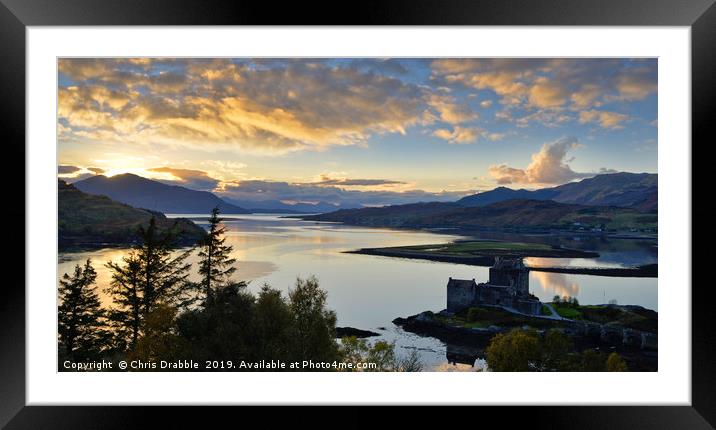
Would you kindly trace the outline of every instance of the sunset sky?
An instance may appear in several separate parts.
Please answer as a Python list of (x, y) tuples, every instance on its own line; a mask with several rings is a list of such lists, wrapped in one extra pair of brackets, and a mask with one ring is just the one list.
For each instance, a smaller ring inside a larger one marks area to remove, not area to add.
[(610, 171), (657, 172), (657, 61), (653, 59), (164, 59), (137, 58), (133, 59), (59, 59), (58, 142), (60, 176), (74, 181), (95, 174), (113, 175), (128, 172), (233, 198), (254, 198), (256, 193), (286, 201), (315, 201), (337, 193), (360, 197), (365, 205), (437, 199), (446, 200), (502, 185), (520, 189), (552, 186)]

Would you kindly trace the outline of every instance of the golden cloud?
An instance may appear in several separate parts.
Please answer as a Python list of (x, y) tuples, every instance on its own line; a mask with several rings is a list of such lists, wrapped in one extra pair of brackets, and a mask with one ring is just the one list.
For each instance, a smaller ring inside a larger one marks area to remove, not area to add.
[(584, 84), (576, 91), (572, 93), (570, 97), (574, 105), (578, 108), (584, 108), (592, 105), (603, 94), (603, 90), (599, 85), (593, 84)]
[(438, 129), (431, 134), (434, 136), (440, 138), (454, 144), (468, 144), (476, 142), (478, 138), (487, 134), (486, 130), (476, 127), (464, 127), (456, 126), (452, 131), (445, 129)]
[(428, 105), (436, 110), (441, 120), (450, 124), (458, 124), (473, 120), (478, 118), (478, 114), (472, 111), (467, 105), (455, 103), (454, 98), (450, 97), (433, 95), (428, 101)]
[(649, 69), (642, 68), (620, 75), (617, 80), (617, 88), (619, 92), (619, 99), (630, 101), (637, 100), (642, 100), (652, 93), (657, 92), (657, 83), (655, 78), (651, 76)]
[(562, 105), (566, 102), (567, 90), (555, 82), (544, 77), (540, 77), (535, 81), (533, 86), (529, 89), (529, 102), (530, 104), (539, 108), (554, 108)]
[(504, 164), (489, 166), (489, 174), (500, 184), (522, 183), (527, 184), (559, 184), (586, 177), (593, 176), (593, 174), (574, 172), (566, 161), (568, 151), (578, 148), (579, 144), (575, 137), (565, 137), (556, 141), (544, 144), (538, 152), (532, 155), (531, 163), (524, 169), (510, 167)]
[[(423, 122), (424, 98), (423, 90), (386, 76), (298, 60), (273, 68), (235, 64), (229, 60), (178, 60), (174, 63), (163, 60), (142, 61), (139, 65), (123, 60), (106, 60), (60, 59), (60, 72), (80, 82), (76, 85), (60, 89), (58, 113), (70, 135), (66, 139), (105, 140), (133, 143), (164, 143), (210, 147), (215, 144), (229, 144), (260, 152), (279, 153), (305, 148), (321, 148), (334, 145), (351, 145), (366, 141), (374, 134), (405, 133), (407, 128)], [(451, 122), (463, 122), (472, 116), (463, 106), (443, 100), (434, 105), (442, 119)], [(155, 62), (170, 67), (166, 70), (151, 69)]]
[(579, 113), (579, 122), (583, 124), (590, 123), (598, 123), (602, 128), (609, 129), (618, 129), (623, 128), (622, 123), (623, 122), (629, 119), (629, 116), (624, 114), (609, 111), (589, 110), (587, 111), (583, 111)]
[[(657, 90), (655, 67), (640, 66), (640, 61), (625, 62), (614, 59), (526, 59), (442, 59), (433, 61), (431, 65), (435, 82), (450, 85), (459, 85), (480, 90), (490, 90), (500, 97), (500, 103), (508, 107), (519, 107), (527, 112), (519, 117), (508, 116), (504, 112), (498, 115), (498, 119), (518, 121), (517, 126), (527, 126), (531, 121), (547, 126), (554, 126), (575, 118), (553, 112), (568, 108), (574, 111), (589, 110), (614, 101), (631, 101), (642, 100)], [(620, 128), (620, 123), (628, 118), (612, 112), (593, 117), (586, 113), (585, 122), (597, 122), (605, 128)]]

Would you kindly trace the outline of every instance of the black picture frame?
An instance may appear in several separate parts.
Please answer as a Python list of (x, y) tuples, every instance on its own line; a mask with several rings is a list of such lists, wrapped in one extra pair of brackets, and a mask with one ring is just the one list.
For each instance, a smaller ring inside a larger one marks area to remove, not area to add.
[[(692, 80), (692, 141), (705, 145), (710, 134), (712, 112), (716, 112), (716, 97), (713, 72), (716, 68), (716, 7), (713, 0), (670, 1), (666, 0), (472, 0), (411, 0), (353, 3), (224, 1), (178, 0), (0, 0), (0, 121), (6, 160), (14, 178), (25, 177), (25, 84), (26, 26), (179, 25), (441, 25), (662, 26), (686, 26), (691, 28)], [(15, 269), (15, 277), (2, 283), (0, 301), (0, 425), (9, 428), (132, 428), (145, 421), (147, 414), (160, 414), (163, 420), (162, 428), (187, 427), (193, 417), (211, 416), (211, 420), (237, 413), (233, 408), (207, 408), (57, 407), (25, 406), (25, 273)], [(707, 429), (716, 425), (716, 367), (713, 357), (716, 335), (712, 329), (712, 287), (692, 288), (692, 406), (580, 407), (522, 407), (513, 412), (497, 407), (481, 408), (478, 413), (482, 422), (491, 422), (489, 418), (509, 416), (509, 424), (523, 424), (538, 428), (658, 428)], [(3, 192), (13, 200), (4, 210), (8, 225), (17, 226), (25, 217), (25, 188), (7, 183)], [(19, 251), (5, 257), (7, 267), (27, 267), (27, 254)], [(25, 237), (19, 228), (6, 228), (5, 237), (19, 249)], [(294, 422), (301, 422), (296, 411), (271, 416), (290, 416)], [(400, 413), (407, 416), (431, 410), (414, 408)]]

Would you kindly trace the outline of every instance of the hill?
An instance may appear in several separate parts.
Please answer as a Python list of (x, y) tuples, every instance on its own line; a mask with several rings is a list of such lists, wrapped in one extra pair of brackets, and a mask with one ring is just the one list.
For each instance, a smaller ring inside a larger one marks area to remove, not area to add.
[(286, 204), (279, 200), (238, 200), (224, 197), (224, 201), (244, 208), (248, 208), (252, 213), (261, 213), (310, 214), (329, 212), (334, 211), (341, 208), (327, 202)]
[(503, 187), (465, 197), (457, 201), (459, 205), (467, 207), (480, 207), (503, 201), (518, 199), (543, 200), (551, 200), (561, 203), (597, 206), (613, 206), (634, 208), (643, 211), (657, 212), (658, 206), (658, 174), (637, 173), (621, 173), (605, 174), (555, 187), (536, 190), (529, 190), (523, 189), (515, 190)]
[(341, 222), (348, 224), (378, 227), (417, 228), (505, 229), (523, 229), (599, 230), (622, 231), (626, 230), (655, 231), (657, 227), (657, 216), (634, 209), (609, 206), (589, 206), (559, 203), (549, 200), (509, 200), (478, 207), (466, 207), (453, 203), (429, 203), (349, 210), (342, 210), (325, 214), (301, 217), (306, 220)]
[(135, 208), (125, 204), (117, 202), (107, 197), (88, 194), (81, 191), (59, 179), (58, 184), (58, 228), (60, 249), (75, 246), (88, 246), (92, 247), (125, 244), (129, 244), (137, 241), (137, 230), (140, 225), (147, 225), (153, 215), (156, 219), (158, 228), (163, 231), (172, 228), (176, 228), (179, 235), (179, 244), (192, 245), (206, 233), (203, 229), (187, 219), (168, 219), (161, 213)]
[(127, 204), (136, 208), (143, 208), (164, 213), (183, 214), (209, 214), (214, 207), (218, 207), (222, 214), (240, 214), (251, 213), (247, 209), (228, 203), (209, 192), (192, 190), (184, 187), (166, 184), (136, 175), (127, 173), (110, 177), (99, 175), (74, 183), (75, 188), (86, 193), (97, 195), (103, 195), (119, 202)]

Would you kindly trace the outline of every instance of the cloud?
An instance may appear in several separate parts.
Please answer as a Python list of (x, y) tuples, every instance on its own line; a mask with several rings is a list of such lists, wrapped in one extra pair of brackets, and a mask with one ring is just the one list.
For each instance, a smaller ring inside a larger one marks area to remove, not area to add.
[(619, 129), (623, 128), (622, 123), (630, 118), (627, 115), (609, 111), (589, 110), (587, 111), (583, 111), (579, 113), (579, 122), (583, 124), (590, 123), (598, 123), (602, 128), (609, 129)]
[(605, 168), (603, 167), (599, 169), (598, 173), (601, 174), (607, 174), (618, 173), (619, 171), (615, 169)]
[(464, 127), (456, 126), (452, 131), (445, 129), (438, 129), (433, 132), (432, 135), (453, 144), (468, 144), (476, 142), (478, 138), (487, 135), (487, 132), (483, 129), (476, 127)]
[(58, 165), (58, 174), (61, 175), (67, 175), (75, 173), (80, 171), (81, 169), (80, 167), (69, 165)]
[(313, 185), (324, 185), (347, 186), (369, 187), (389, 185), (388, 186), (405, 184), (405, 182), (385, 179), (361, 179), (339, 178), (332, 177), (326, 174), (321, 174), (318, 181), (311, 183)]
[[(98, 59), (62, 59), (59, 72), (73, 82), (59, 91), (59, 120), (67, 125), (63, 135), (66, 140), (98, 141), (126, 143), (180, 144), (203, 148), (214, 148), (218, 145), (231, 145), (255, 152), (275, 154), (304, 149), (320, 149), (336, 145), (351, 145), (367, 142), (372, 135), (388, 133), (405, 133), (408, 128), (420, 123), (425, 106), (425, 90), (396, 78), (347, 65), (334, 66), (321, 61), (307, 60), (246, 61), (190, 59), (165, 60), (151, 59), (135, 63), (128, 60)], [(444, 121), (461, 122), (471, 117), (463, 106), (446, 100), (436, 102), (435, 108)]]
[(560, 126), (573, 119), (573, 117), (561, 111), (547, 110), (539, 110), (532, 113), (518, 117), (507, 116), (506, 119), (509, 121), (514, 122), (516, 126), (522, 128), (529, 127), (531, 124), (536, 122), (546, 127), (554, 128)]
[(641, 100), (645, 98), (652, 93), (657, 92), (657, 83), (656, 76), (653, 70), (649, 68), (644, 67), (631, 70), (618, 76), (616, 84), (619, 94), (619, 99), (628, 101)]
[(316, 204), (320, 202), (338, 207), (362, 207), (412, 203), (430, 201), (453, 201), (470, 194), (474, 194), (473, 190), (449, 192), (431, 192), (415, 189), (402, 191), (376, 190), (358, 190), (346, 188), (340, 185), (329, 185), (318, 183), (291, 183), (279, 181), (251, 180), (235, 181), (221, 183), (215, 192), (222, 197), (241, 202), (251, 201), (258, 202), (270, 200), (277, 201), (299, 202)]
[(496, 180), (498, 184), (525, 183), (529, 183), (530, 181), (524, 169), (513, 168), (501, 163), (500, 165), (493, 165), (489, 167), (489, 174)]
[(587, 83), (584, 84), (578, 89), (572, 93), (570, 97), (575, 107), (580, 108), (585, 108), (590, 106), (594, 104), (597, 99), (602, 95), (602, 89), (599, 85)]
[(433, 95), (428, 101), (428, 105), (436, 110), (441, 120), (450, 124), (458, 124), (473, 120), (478, 118), (477, 113), (473, 112), (466, 104), (457, 104), (452, 97)]
[[(534, 103), (529, 98), (534, 98), (534, 102), (545, 101), (554, 102), (554, 95), (549, 94), (556, 92), (556, 86), (543, 81), (539, 84), (537, 81), (545, 78), (537, 74), (553, 70), (556, 64), (561, 61), (554, 59), (511, 59), (502, 58), (498, 59), (445, 59), (435, 60), (432, 64), (433, 71), (439, 77), (452, 84), (461, 84), (470, 88), (482, 90), (488, 89), (493, 91), (501, 98), (500, 103), (510, 105), (518, 105)], [(537, 87), (535, 95), (531, 96), (533, 85)]]
[(499, 141), (503, 140), (506, 136), (506, 134), (504, 133), (488, 133), (486, 137), (491, 141)]
[[(209, 151), (231, 150), (274, 155), (303, 150), (321, 151), (335, 146), (368, 145), (377, 135), (406, 134), (413, 127), (441, 136), (449, 143), (469, 143), (480, 137), (475, 127), (478, 116), (467, 101), (475, 96), (482, 108), (491, 107), (494, 97), (481, 91), (494, 92), (498, 103), (512, 112), (495, 114), (497, 118), (525, 128), (533, 124), (556, 127), (579, 120), (581, 112), (620, 110), (623, 103), (642, 100), (657, 91), (656, 60), (507, 58), (489, 59), (316, 59), (92, 58), (59, 59), (60, 82), (58, 106), (60, 142), (187, 147)], [(622, 120), (608, 113), (592, 119), (585, 113), (585, 124), (593, 122), (610, 129), (621, 127)], [(608, 107), (609, 103), (620, 104), (619, 108)]]
[[(574, 111), (586, 111), (615, 102), (630, 102), (642, 100), (657, 91), (656, 64), (655, 59), (637, 59), (625, 61), (618, 59), (439, 59), (431, 63), (434, 82), (453, 86), (458, 85), (473, 89), (492, 91), (500, 97), (499, 102), (507, 108), (519, 109), (523, 112), (509, 117), (503, 113), (501, 119), (510, 121), (521, 118), (523, 122), (517, 126), (525, 126), (533, 122), (552, 127), (576, 119), (572, 116), (561, 116), (562, 121), (552, 121), (557, 112), (567, 109)], [(607, 128), (615, 128), (613, 121), (620, 122), (616, 116), (612, 115), (603, 121)]]
[(89, 167), (85, 170), (87, 170), (97, 175), (105, 174), (106, 170), (101, 168), (95, 167)]
[(339, 207), (380, 206), (390, 204), (400, 204), (424, 201), (453, 201), (472, 193), (472, 190), (453, 192), (430, 192), (412, 188), (398, 190), (394, 188), (409, 184), (401, 181), (385, 179), (367, 179), (340, 177), (336, 173), (320, 174), (315, 182), (295, 183), (257, 179), (223, 181), (213, 178), (206, 172), (199, 170), (176, 168), (166, 166), (148, 169), (147, 172), (158, 174), (154, 179), (167, 184), (178, 185), (197, 190), (210, 191), (222, 197), (235, 200), (241, 204), (259, 204), (268, 201), (275, 201), (316, 204), (321, 203)]
[(529, 103), (534, 106), (541, 108), (553, 108), (561, 106), (567, 101), (567, 90), (557, 83), (544, 77), (539, 77), (534, 83), (529, 92)]
[(526, 184), (562, 184), (577, 179), (593, 176), (593, 173), (580, 173), (573, 171), (567, 163), (567, 152), (579, 147), (578, 140), (574, 137), (564, 137), (556, 141), (544, 144), (538, 153), (532, 155), (532, 162), (524, 169), (514, 168), (503, 164), (490, 166), (489, 173), (499, 184), (521, 183)]
[(183, 186), (193, 189), (205, 191), (210, 191), (214, 189), (219, 182), (218, 180), (210, 177), (206, 172), (198, 170), (186, 169), (167, 167), (148, 168), (148, 172), (165, 173), (169, 175), (169, 178), (165, 178), (163, 182), (178, 182)]

